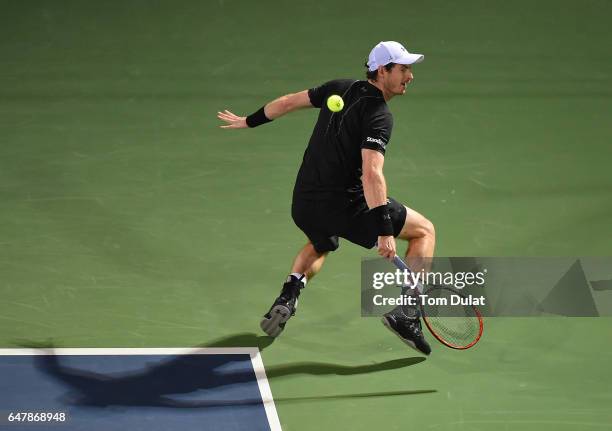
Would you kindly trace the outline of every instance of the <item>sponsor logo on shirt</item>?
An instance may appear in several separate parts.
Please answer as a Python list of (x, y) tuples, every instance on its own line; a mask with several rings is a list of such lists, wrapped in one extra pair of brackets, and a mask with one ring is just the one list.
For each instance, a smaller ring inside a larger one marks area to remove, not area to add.
[(380, 139), (369, 137), (367, 137), (366, 140), (368, 142), (372, 142), (377, 144), (381, 146), (383, 149), (386, 148), (386, 143), (384, 142)]

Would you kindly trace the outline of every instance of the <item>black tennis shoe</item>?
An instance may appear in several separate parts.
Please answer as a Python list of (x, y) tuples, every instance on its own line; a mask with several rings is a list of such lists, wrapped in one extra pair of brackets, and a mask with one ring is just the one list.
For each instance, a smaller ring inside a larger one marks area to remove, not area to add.
[(287, 321), (295, 314), (301, 289), (304, 288), (304, 283), (299, 279), (290, 274), (288, 281), (283, 286), (280, 296), (274, 302), (271, 308), (264, 316), (260, 323), (261, 328), (268, 336), (277, 337), (284, 329)]
[(431, 347), (425, 339), (422, 330), (420, 319), (417, 312), (416, 316), (412, 313), (410, 317), (403, 311), (400, 305), (382, 316), (382, 322), (389, 330), (395, 334), (406, 344), (421, 353), (428, 355), (431, 353)]

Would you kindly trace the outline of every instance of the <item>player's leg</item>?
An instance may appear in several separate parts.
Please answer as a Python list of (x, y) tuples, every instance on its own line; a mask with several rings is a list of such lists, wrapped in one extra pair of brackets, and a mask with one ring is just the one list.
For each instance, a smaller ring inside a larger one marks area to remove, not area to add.
[(288, 276), (279, 295), (261, 321), (260, 326), (263, 331), (270, 336), (277, 337), (284, 330), (286, 323), (296, 312), (298, 301), (301, 291), (305, 286), (308, 280), (312, 278), (319, 271), (329, 251), (318, 251), (310, 240), (298, 253), (291, 268), (291, 272)]
[(261, 329), (270, 336), (276, 337), (284, 330), (286, 323), (295, 313), (301, 291), (305, 286), (308, 280), (312, 278), (320, 269), (328, 253), (337, 249), (339, 244), (337, 236), (331, 236), (323, 230), (330, 219), (327, 212), (323, 210), (314, 202), (294, 200), (292, 207), (292, 216), (297, 226), (305, 233), (309, 240), (307, 244), (299, 251), (293, 262), (290, 274), (284, 284), (280, 294), (276, 299), (269, 310), (263, 317), (260, 323)]
[[(419, 213), (410, 209), (390, 197), (387, 204), (394, 229), (394, 237), (409, 241), (407, 255), (412, 264), (411, 268), (416, 271), (426, 268), (435, 246), (435, 232), (432, 223)], [(421, 324), (416, 308), (399, 306), (382, 316), (382, 321), (387, 328), (396, 335), (406, 344), (418, 351), (425, 354), (429, 354), (431, 350), (423, 335)], [(351, 222), (342, 236), (355, 243), (371, 249), (376, 243), (378, 236), (375, 221), (371, 212), (366, 211), (365, 201), (355, 206), (356, 212), (350, 216)]]
[(312, 279), (320, 270), (329, 252), (318, 252), (310, 240), (308, 242), (299, 252), (295, 258), (291, 270), (291, 274), (303, 274), (307, 280)]
[[(429, 270), (435, 247), (435, 229), (433, 224), (426, 218), (416, 211), (405, 206), (406, 214), (403, 227), (396, 237), (408, 241), (408, 247), (406, 253), (406, 260), (410, 268), (414, 271)], [(382, 323), (406, 344), (418, 351), (428, 355), (432, 351), (424, 337), (418, 311), (415, 307), (399, 306), (382, 316)], [(413, 290), (414, 295), (419, 291)], [(395, 205), (400, 204), (394, 201)], [(411, 293), (407, 291), (402, 293)]]
[(403, 227), (397, 237), (404, 240), (408, 241), (408, 247), (406, 253), (406, 262), (413, 271), (418, 272), (422, 270), (428, 270), (431, 264), (431, 259), (434, 255), (435, 243), (435, 229), (433, 223), (421, 214), (412, 209), (405, 207), (406, 211), (406, 215)]

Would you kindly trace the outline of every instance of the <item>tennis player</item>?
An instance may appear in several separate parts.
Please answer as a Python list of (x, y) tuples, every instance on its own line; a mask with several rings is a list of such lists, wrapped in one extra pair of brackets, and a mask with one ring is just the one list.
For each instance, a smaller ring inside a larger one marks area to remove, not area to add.
[[(295, 223), (307, 236), (308, 242), (297, 254), (288, 277), (279, 296), (261, 322), (261, 329), (274, 338), (281, 333), (290, 317), (295, 315), (300, 292), (320, 269), (327, 255), (339, 247), (339, 237), (369, 249), (376, 246), (381, 257), (392, 258), (396, 255), (396, 237), (409, 242), (406, 257), (413, 270), (418, 271), (426, 258), (433, 256), (435, 243), (434, 225), (422, 215), (388, 196), (383, 166), (393, 127), (393, 118), (387, 103), (395, 96), (403, 95), (413, 79), (412, 65), (423, 61), (424, 55), (409, 53), (399, 42), (387, 41), (378, 43), (371, 51), (366, 64), (366, 80), (337, 79), (307, 90), (285, 95), (270, 102), (249, 116), (241, 117), (227, 110), (218, 113), (218, 118), (226, 123), (222, 128), (230, 129), (253, 128), (272, 121), (290, 112), (304, 108), (319, 108), (320, 112), (298, 173), (293, 193), (292, 216)], [(429, 354), (431, 350), (423, 335), (419, 315), (399, 307), (382, 316), (386, 326), (408, 345), (425, 354)], [(344, 108), (339, 112), (330, 112), (326, 102), (330, 95), (340, 95), (344, 101)]]

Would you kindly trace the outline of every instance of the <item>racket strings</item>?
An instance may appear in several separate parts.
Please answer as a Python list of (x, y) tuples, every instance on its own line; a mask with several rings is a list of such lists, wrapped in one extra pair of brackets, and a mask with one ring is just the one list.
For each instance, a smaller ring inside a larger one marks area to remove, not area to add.
[(464, 345), (468, 344), (476, 338), (479, 334), (480, 325), (476, 317), (466, 317), (462, 318), (456, 317), (435, 317), (427, 316), (425, 318), (431, 329), (438, 335), (451, 344), (460, 345)]
[(424, 304), (422, 308), (424, 320), (434, 336), (446, 344), (452, 347), (461, 348), (471, 345), (479, 338), (482, 332), (481, 319), (474, 307), (463, 305), (451, 305), (451, 295), (457, 295), (458, 292), (449, 288), (434, 288), (427, 291), (427, 296), (433, 300), (433, 304)]

